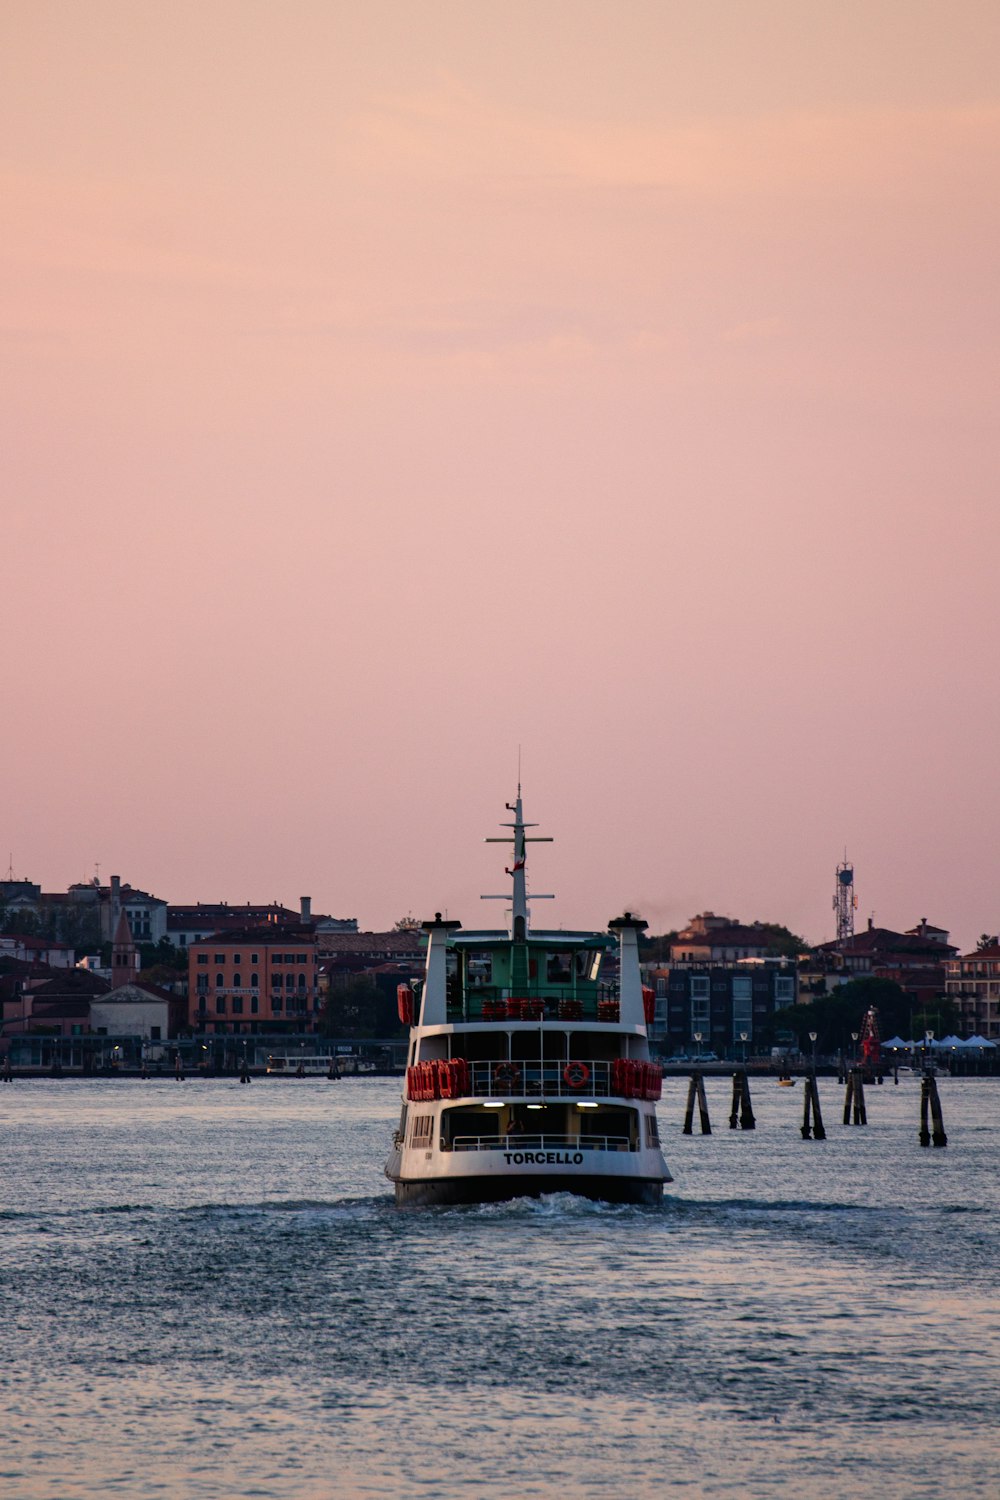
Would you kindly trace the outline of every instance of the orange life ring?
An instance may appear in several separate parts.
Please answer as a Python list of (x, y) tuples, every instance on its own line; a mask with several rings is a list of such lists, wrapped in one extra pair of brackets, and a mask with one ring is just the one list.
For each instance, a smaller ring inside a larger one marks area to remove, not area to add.
[(567, 1063), (563, 1071), (563, 1079), (568, 1087), (574, 1089), (583, 1089), (589, 1081), (591, 1074), (588, 1066), (584, 1061), (575, 1060)]
[(521, 1071), (517, 1064), (510, 1062), (500, 1062), (493, 1069), (493, 1082), (505, 1090), (511, 1090), (520, 1082)]

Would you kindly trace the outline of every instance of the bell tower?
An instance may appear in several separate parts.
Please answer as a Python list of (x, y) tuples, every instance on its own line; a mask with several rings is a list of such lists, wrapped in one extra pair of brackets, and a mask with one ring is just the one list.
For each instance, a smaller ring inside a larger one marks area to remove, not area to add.
[(116, 988), (134, 982), (139, 972), (139, 956), (131, 932), (126, 913), (123, 908), (119, 916), (112, 947), (112, 987)]

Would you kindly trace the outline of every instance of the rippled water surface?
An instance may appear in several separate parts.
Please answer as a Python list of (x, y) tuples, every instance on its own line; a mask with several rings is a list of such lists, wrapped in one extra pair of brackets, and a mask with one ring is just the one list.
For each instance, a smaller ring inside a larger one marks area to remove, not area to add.
[(0, 1089), (3, 1175), (0, 1493), (8, 1500), (143, 1497), (645, 1497), (676, 1489), (692, 1496), (960, 1497), (1000, 1495), (997, 1425), (1000, 1337), (998, 1268), (1000, 1084), (984, 1080), (941, 1080), (948, 1149), (918, 1148), (918, 1081), (870, 1089), (868, 1128), (841, 1127), (835, 1081), (821, 1083), (829, 1140), (801, 1142), (800, 1090), (755, 1084), (756, 1133), (727, 1130), (727, 1080), (708, 1083), (716, 1134), (682, 1137), (683, 1082), (670, 1082), (659, 1116), (675, 1189), (660, 1209), (598, 1206), (569, 1196), (482, 1207), (397, 1211), (381, 1169), (399, 1107), (396, 1081), (224, 1081), (20, 1081)]

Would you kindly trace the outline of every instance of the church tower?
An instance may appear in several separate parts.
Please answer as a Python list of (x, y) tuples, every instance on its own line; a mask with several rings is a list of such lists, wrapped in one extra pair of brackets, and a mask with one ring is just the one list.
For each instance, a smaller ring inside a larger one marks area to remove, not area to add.
[(134, 982), (139, 972), (139, 956), (131, 932), (126, 913), (122, 910), (119, 916), (112, 947), (112, 968), (111, 979), (113, 988), (117, 989), (121, 986)]

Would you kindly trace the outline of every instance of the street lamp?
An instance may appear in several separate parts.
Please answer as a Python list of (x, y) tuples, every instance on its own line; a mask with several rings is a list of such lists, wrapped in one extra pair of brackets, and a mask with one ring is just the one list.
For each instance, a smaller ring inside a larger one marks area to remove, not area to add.
[(929, 1066), (930, 1060), (930, 1051), (936, 1032), (932, 1029), (927, 1029), (925, 1032), (924, 1065), (925, 1069)]
[(808, 1033), (811, 1044), (812, 1052), (812, 1071), (814, 1075), (816, 1071), (816, 1047), (818, 1036), (817, 1031), (813, 1030)]
[(696, 1031), (692, 1034), (697, 1045), (697, 1061), (700, 1062), (700, 1057), (701, 1045), (703, 1034), (701, 1031)]
[(746, 1068), (747, 1060), (747, 1050), (748, 1032), (744, 1030), (739, 1033), (743, 1049), (743, 1060), (744, 1068)]
[(857, 1067), (857, 1060), (858, 1056), (857, 1051), (857, 1045), (860, 1033), (857, 1031), (852, 1031), (851, 1034), (853, 1046), (852, 1047), (852, 1065)]

